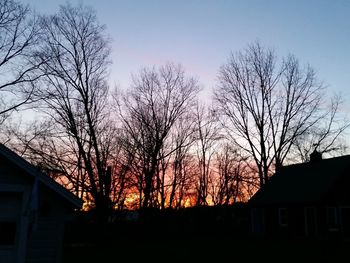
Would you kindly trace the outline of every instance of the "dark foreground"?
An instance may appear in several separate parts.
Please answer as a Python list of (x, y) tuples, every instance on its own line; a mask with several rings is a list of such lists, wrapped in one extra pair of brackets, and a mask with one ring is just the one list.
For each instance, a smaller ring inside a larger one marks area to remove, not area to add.
[(95, 244), (80, 246), (66, 246), (64, 262), (119, 262), (127, 260), (127, 262), (191, 262), (254, 262), (261, 260), (260, 262), (348, 262), (350, 249), (349, 243), (345, 242), (305, 241), (252, 240), (216, 239), (209, 238), (203, 239), (188, 239), (184, 238), (183, 240), (174, 239), (142, 241), (134, 240), (128, 240), (124, 242), (114, 242), (107, 245), (101, 245)]
[(81, 221), (77, 221), (67, 227), (65, 236), (64, 263), (91, 262), (103, 263), (124, 262), (194, 262), (282, 262), (350, 262), (350, 240), (345, 240), (341, 238), (296, 238), (278, 237), (280, 238), (254, 237), (250, 235), (249, 212), (245, 207), (234, 208), (200, 208), (188, 209), (181, 212), (167, 212), (150, 216), (143, 220), (130, 221), (118, 220), (112, 224), (99, 225), (87, 222), (86, 217)]
[(258, 260), (264, 262), (348, 262), (350, 254), (350, 241), (337, 238), (331, 239), (279, 238), (262, 238), (252, 237), (249, 233), (247, 222), (237, 223), (228, 222), (194, 221), (155, 221), (148, 222), (120, 222), (98, 226), (94, 224), (82, 224), (70, 226), (67, 230), (64, 251), (64, 263), (89, 262), (165, 262), (254, 262)]

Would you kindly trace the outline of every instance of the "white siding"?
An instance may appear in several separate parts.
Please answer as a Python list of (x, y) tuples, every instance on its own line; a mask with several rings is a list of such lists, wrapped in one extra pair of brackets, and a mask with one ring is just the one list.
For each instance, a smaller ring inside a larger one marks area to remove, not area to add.
[(36, 229), (29, 233), (28, 241), (27, 256), (26, 263), (51, 263), (60, 262), (60, 256), (62, 251), (60, 251), (63, 235), (63, 222), (56, 221), (56, 222), (51, 219), (47, 219), (39, 218)]
[(22, 205), (21, 206), (22, 196), (18, 193), (0, 192), (0, 222), (7, 222), (11, 221), (16, 223), (16, 230), (15, 241), (13, 245), (0, 245), (0, 263), (12, 263), (16, 261), (16, 258), (18, 246), (18, 240), (20, 239), (19, 226), (20, 217)]
[(13, 247), (1, 247), (0, 250), (0, 262), (3, 263), (13, 263), (15, 260), (15, 252)]

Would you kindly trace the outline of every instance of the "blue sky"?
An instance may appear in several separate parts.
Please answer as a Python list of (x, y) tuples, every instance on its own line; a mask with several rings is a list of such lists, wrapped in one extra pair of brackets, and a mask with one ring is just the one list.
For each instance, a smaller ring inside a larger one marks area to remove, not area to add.
[[(214, 86), (219, 67), (226, 62), (231, 52), (235, 52), (243, 49), (251, 42), (259, 40), (263, 45), (274, 48), (279, 56), (284, 56), (289, 53), (293, 54), (304, 64), (309, 63), (317, 72), (318, 77), (327, 85), (330, 92), (341, 92), (349, 102), (350, 91), (350, 1), (346, 0), (290, 0), (210, 0), (162, 0), (126, 0), (122, 1), (116, 0), (73, 0), (69, 2), (75, 5), (80, 2), (94, 8), (97, 12), (100, 22), (106, 25), (107, 31), (112, 40), (112, 56), (113, 64), (111, 70), (111, 85), (118, 85), (124, 88), (129, 85), (131, 73), (135, 73), (142, 67), (162, 64), (168, 61), (172, 61), (183, 65), (188, 73), (198, 78), (200, 84), (206, 90), (210, 90)], [(28, 3), (39, 12), (49, 14), (57, 11), (59, 5), (67, 2), (59, 0), (22, 0), (23, 3)]]

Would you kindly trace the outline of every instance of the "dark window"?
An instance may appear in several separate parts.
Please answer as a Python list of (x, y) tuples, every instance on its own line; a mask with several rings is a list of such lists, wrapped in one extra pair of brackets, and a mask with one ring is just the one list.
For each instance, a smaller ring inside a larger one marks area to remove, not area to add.
[(16, 222), (12, 221), (0, 221), (0, 245), (13, 245), (15, 244), (16, 230)]
[(279, 208), (278, 211), (278, 215), (279, 225), (282, 226), (287, 226), (288, 224), (288, 212), (287, 208)]
[(337, 208), (335, 207), (327, 207), (327, 220), (328, 228), (331, 229), (336, 229), (338, 226), (338, 219)]
[(341, 217), (342, 218), (338, 221), (341, 221), (342, 226), (342, 230), (344, 234), (346, 237), (350, 237), (350, 207), (342, 207), (341, 209), (341, 213), (339, 214)]

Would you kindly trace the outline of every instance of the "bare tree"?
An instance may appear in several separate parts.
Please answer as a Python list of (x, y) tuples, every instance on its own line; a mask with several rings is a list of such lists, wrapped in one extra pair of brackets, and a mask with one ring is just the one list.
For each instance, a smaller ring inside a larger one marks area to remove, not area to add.
[[(113, 168), (111, 182), (111, 199), (113, 204), (115, 208), (121, 210), (125, 207), (126, 203), (126, 199), (128, 198), (128, 194), (133, 188), (132, 174), (131, 172), (132, 168), (132, 164), (134, 160), (134, 155), (133, 151), (125, 151), (126, 148), (124, 144), (123, 137), (119, 135), (113, 134), (119, 140), (114, 142), (115, 151), (113, 149)], [(118, 129), (118, 132), (123, 133), (122, 129)]]
[(194, 160), (191, 155), (191, 149), (195, 142), (195, 123), (193, 119), (193, 113), (190, 109), (180, 117), (174, 124), (174, 126), (170, 133), (169, 137), (164, 143), (159, 156), (160, 164), (156, 176), (155, 201), (159, 201), (159, 205), (155, 205), (163, 209), (166, 207), (178, 208), (184, 206), (184, 199), (189, 189), (195, 186), (192, 179), (194, 179), (194, 174), (189, 162)]
[[(244, 51), (231, 56), (227, 64), (221, 67), (219, 78), (219, 84), (215, 92), (215, 98), (219, 112), (224, 116), (223, 123), (235, 144), (251, 155), (252, 161), (255, 165), (259, 178), (260, 186), (264, 185), (273, 171), (281, 166), (297, 141), (310, 132), (330, 114), (322, 110), (324, 103), (324, 88), (317, 82), (314, 70), (309, 66), (302, 68), (295, 57), (289, 55), (280, 64), (272, 50), (266, 49), (258, 43), (254, 43)], [(330, 127), (335, 123), (331, 122)]]
[(216, 119), (216, 115), (210, 110), (206, 108), (202, 105), (197, 105), (195, 114), (196, 132), (196, 139), (197, 145), (196, 145), (198, 165), (198, 179), (196, 188), (197, 192), (197, 205), (207, 205), (207, 199), (209, 195), (209, 188), (210, 178), (212, 174), (212, 161), (215, 150), (215, 145), (221, 137), (220, 130), (218, 123)]
[(216, 152), (215, 160), (216, 172), (211, 179), (210, 185), (212, 190), (211, 190), (210, 194), (215, 205), (227, 205), (232, 204), (238, 201), (246, 201), (249, 195), (246, 188), (250, 186), (252, 182), (250, 174), (250, 169), (247, 167), (246, 162), (247, 158), (241, 155), (238, 150), (228, 143), (226, 141)]
[(84, 6), (73, 7), (68, 4), (60, 7), (58, 14), (42, 18), (41, 25), (44, 33), (40, 51), (37, 58), (42, 64), (40, 68), (41, 72), (45, 76), (41, 83), (41, 89), (35, 91), (34, 95), (39, 99), (41, 108), (48, 118), (53, 129), (48, 156), (57, 155), (55, 159), (60, 160), (62, 165), (75, 164), (77, 167), (66, 167), (69, 169), (61, 169), (69, 181), (77, 183), (76, 187), (84, 187), (88, 194), (87, 198), (91, 198), (101, 218), (105, 217), (111, 206), (111, 176), (112, 169), (108, 167), (113, 165), (113, 154), (116, 150), (116, 130), (111, 122), (107, 106), (108, 87), (106, 81), (110, 50), (107, 38), (104, 34), (104, 27), (99, 24), (94, 11)]
[(38, 25), (37, 20), (28, 7), (12, 0), (0, 0), (0, 75), (2, 76), (0, 82), (0, 119), (1, 123), (8, 116), (11, 111), (28, 102), (31, 97), (35, 82), (40, 76), (37, 69), (41, 62), (36, 63), (32, 58), (36, 50), (36, 45), (38, 44), (40, 35), (40, 29)]
[(329, 155), (336, 155), (340, 153), (342, 154), (346, 153), (347, 145), (343, 137), (346, 131), (350, 124), (346, 118), (339, 116), (340, 109), (339, 109), (342, 103), (341, 97), (336, 95), (331, 101), (327, 111), (324, 115), (324, 118), (307, 132), (306, 132), (295, 141), (293, 149), (295, 152), (294, 158), (300, 161), (304, 162), (309, 161), (310, 155), (316, 149), (319, 153)]
[(135, 165), (139, 168), (134, 170), (136, 173), (140, 198), (140, 206), (144, 208), (154, 207), (158, 196), (153, 195), (158, 191), (159, 184), (157, 185), (158, 174), (160, 167), (160, 161), (174, 152), (174, 148), (167, 149), (166, 142), (169, 139), (175, 123), (192, 107), (195, 96), (198, 90), (197, 82), (192, 78), (187, 78), (181, 66), (177, 66), (173, 64), (167, 64), (157, 69), (145, 69), (141, 71), (139, 75), (133, 78), (133, 83), (128, 93), (124, 96), (120, 110), (126, 132), (130, 141), (130, 148), (135, 149)]
[(195, 122), (193, 122), (192, 113), (191, 113), (184, 117), (180, 119), (176, 124), (175, 130), (173, 134), (171, 143), (175, 149), (172, 156), (172, 166), (169, 172), (169, 207), (179, 208), (184, 205), (184, 199), (189, 189), (194, 186), (193, 180), (194, 176), (192, 167), (195, 161), (191, 153), (191, 149), (195, 141)]

